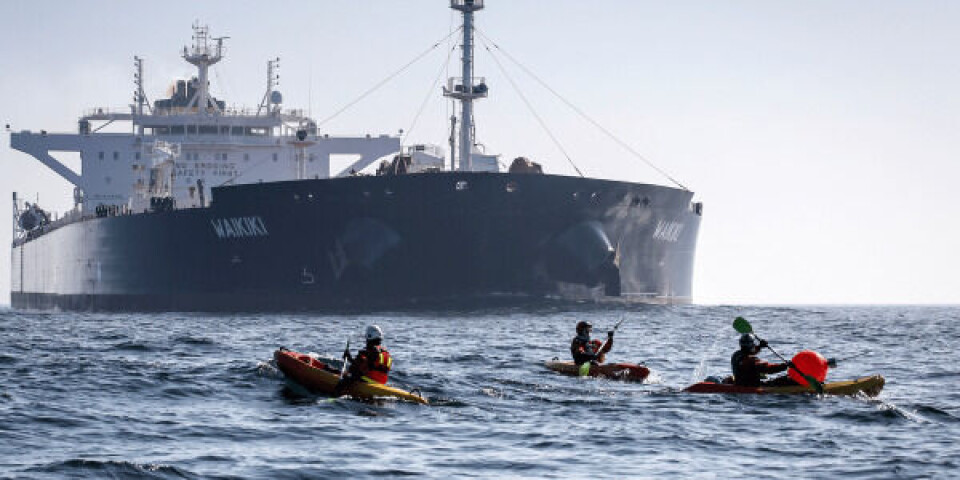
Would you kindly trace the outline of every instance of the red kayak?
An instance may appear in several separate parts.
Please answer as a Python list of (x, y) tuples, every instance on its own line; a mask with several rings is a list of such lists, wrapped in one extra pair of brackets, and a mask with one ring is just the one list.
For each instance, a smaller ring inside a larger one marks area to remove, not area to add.
[[(643, 365), (627, 363), (605, 363), (598, 365), (591, 365), (587, 376), (594, 377), (598, 377), (633, 382), (642, 382), (648, 377), (650, 370)], [(546, 367), (552, 370), (562, 374), (574, 376), (580, 376), (579, 369), (574, 362), (554, 360), (545, 363)]]

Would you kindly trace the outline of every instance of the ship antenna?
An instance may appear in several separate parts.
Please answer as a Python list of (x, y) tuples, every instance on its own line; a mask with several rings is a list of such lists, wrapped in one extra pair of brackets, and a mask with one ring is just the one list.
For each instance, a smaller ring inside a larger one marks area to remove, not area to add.
[(144, 111), (144, 105), (149, 111), (150, 109), (149, 102), (144, 92), (143, 81), (143, 59), (138, 56), (134, 56), (135, 64), (135, 72), (134, 76), (136, 89), (134, 93), (134, 99), (136, 107), (136, 113), (138, 116), (142, 116)]
[(473, 16), (474, 12), (484, 8), (484, 0), (450, 0), (450, 8), (460, 11), (463, 17), (462, 66), (462, 76), (458, 78), (449, 78), (448, 87), (444, 88), (444, 96), (450, 97), (460, 101), (461, 105), (459, 158), (459, 170), (464, 171), (471, 171), (471, 152), (474, 145), (474, 129), (472, 103), (474, 99), (485, 98), (487, 94), (487, 87), (483, 78), (473, 78), (473, 60), (474, 48), (473, 39), (474, 29)]
[[(221, 113), (218, 105), (210, 100), (209, 89), (208, 70), (210, 66), (215, 64), (223, 58), (223, 40), (230, 37), (209, 38), (208, 26), (202, 26), (195, 23), (193, 27), (194, 33), (193, 37), (194, 41), (193, 49), (189, 50), (185, 47), (182, 55), (185, 60), (198, 68), (198, 84), (197, 92), (188, 104), (187, 108), (196, 107), (198, 111), (204, 114), (212, 113)], [(215, 40), (216, 44), (215, 48), (210, 44), (209, 40)]]
[(275, 59), (268, 61), (267, 76), (267, 88), (259, 106), (256, 115), (259, 116), (261, 111), (265, 110), (269, 113), (268, 101), (274, 96), (273, 93), (279, 82), (279, 64), (280, 58), (278, 57)]

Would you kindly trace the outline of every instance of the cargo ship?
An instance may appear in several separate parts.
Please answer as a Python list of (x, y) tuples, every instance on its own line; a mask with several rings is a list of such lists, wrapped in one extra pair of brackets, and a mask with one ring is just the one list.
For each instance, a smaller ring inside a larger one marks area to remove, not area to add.
[[(196, 77), (175, 82), (166, 98), (148, 103), (143, 87), (143, 62), (136, 57), (136, 95), (129, 110), (92, 109), (79, 119), (77, 133), (13, 132), (10, 147), (35, 158), (74, 185), (74, 209), (55, 216), (13, 194), (14, 236), (11, 253), (11, 303), (14, 308), (110, 311), (266, 311), (386, 308), (493, 299), (587, 298), (666, 303), (690, 303), (695, 247), (703, 208), (686, 188), (543, 173), (542, 166), (519, 156), (507, 164), (477, 147), (472, 104), (489, 96), (486, 79), (474, 75), (474, 15), (485, 6), (483, 0), (451, 0), (449, 6), (463, 15), (461, 76), (448, 79), (441, 94), (459, 103), (459, 116), (451, 122), (449, 154), (438, 145), (402, 145), (399, 135), (341, 137), (318, 133), (317, 123), (301, 111), (285, 109), (274, 82), (276, 63), (268, 62), (267, 88), (256, 111), (231, 108), (210, 93), (209, 67), (224, 59), (223, 38), (213, 38), (205, 26), (194, 25), (193, 45), (182, 50), (182, 59), (197, 67)], [(62, 164), (51, 152), (79, 152), (82, 175)], [(333, 170), (330, 156), (349, 155), (356, 161), (339, 171)], [(129, 132), (104, 131), (104, 126), (129, 124)]]

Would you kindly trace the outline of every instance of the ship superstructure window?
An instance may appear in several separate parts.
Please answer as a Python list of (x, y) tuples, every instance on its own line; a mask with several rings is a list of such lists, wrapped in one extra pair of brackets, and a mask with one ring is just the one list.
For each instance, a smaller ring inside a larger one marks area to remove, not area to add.
[(101, 150), (98, 154), (98, 158), (99, 160), (103, 160), (104, 158), (104, 152), (102, 151)]
[(243, 157), (244, 161), (249, 161), (250, 158), (248, 153), (244, 153)]
[(231, 134), (234, 135), (243, 135), (243, 128), (241, 127), (235, 126), (231, 128)]
[(273, 153), (272, 156), (272, 160), (275, 162), (279, 161), (278, 160), (278, 155), (277, 153)]
[(135, 158), (136, 160), (140, 160), (141, 158), (141, 154), (140, 152), (136, 152), (135, 154)]
[(221, 160), (223, 161), (227, 161), (228, 159), (228, 154), (226, 153), (221, 153)]
[(200, 127), (199, 128), (199, 133), (202, 134), (217, 134), (219, 129), (215, 126), (202, 126)]
[(113, 158), (114, 160), (118, 160), (119, 158), (119, 152), (115, 151), (113, 153)]

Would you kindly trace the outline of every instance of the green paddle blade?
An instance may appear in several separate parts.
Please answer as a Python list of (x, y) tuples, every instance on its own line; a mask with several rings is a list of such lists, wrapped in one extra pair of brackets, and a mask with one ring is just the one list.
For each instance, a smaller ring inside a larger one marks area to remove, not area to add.
[(739, 333), (744, 334), (748, 334), (753, 332), (752, 327), (748, 321), (745, 318), (737, 316), (734, 321), (733, 324), (734, 329)]

